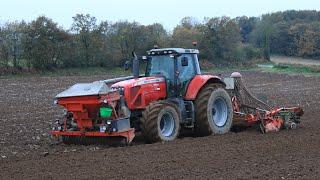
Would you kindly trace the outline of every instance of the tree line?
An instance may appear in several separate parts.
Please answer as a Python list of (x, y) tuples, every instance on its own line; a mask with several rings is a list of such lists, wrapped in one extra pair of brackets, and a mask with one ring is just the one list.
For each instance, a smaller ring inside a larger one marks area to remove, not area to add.
[(166, 30), (162, 24), (156, 23), (149, 25), (142, 25), (137, 22), (120, 21), (116, 22), (104, 21), (98, 22), (96, 18), (88, 14), (78, 14), (73, 17), (73, 22), (70, 29), (64, 29), (51, 19), (43, 15), (30, 22), (8, 22), (0, 26), (0, 70), (13, 69), (17, 71), (22, 70), (50, 70), (60, 68), (96, 66), (107, 67), (121, 66), (127, 60), (131, 58), (131, 52), (134, 51), (138, 54), (143, 54), (155, 45), (162, 47), (171, 47), (194, 48), (192, 42), (198, 42), (197, 48), (201, 51), (200, 58), (217, 65), (221, 64), (226, 65), (244, 63), (259, 59), (269, 59), (270, 54), (278, 54), (282, 55), (320, 58), (320, 11), (293, 11), (293, 10), (262, 15), (261, 17), (248, 17), (244, 16), (235, 18), (223, 17), (206, 18), (201, 22), (191, 17), (184, 17), (172, 31)]

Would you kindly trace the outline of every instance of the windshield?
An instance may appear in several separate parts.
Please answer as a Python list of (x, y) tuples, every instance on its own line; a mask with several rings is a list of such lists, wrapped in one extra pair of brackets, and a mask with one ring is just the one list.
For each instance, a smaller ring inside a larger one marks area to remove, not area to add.
[(154, 76), (159, 75), (163, 76), (168, 80), (173, 80), (174, 74), (174, 59), (168, 55), (166, 56), (152, 56), (150, 60), (148, 62), (146, 70), (146, 76)]

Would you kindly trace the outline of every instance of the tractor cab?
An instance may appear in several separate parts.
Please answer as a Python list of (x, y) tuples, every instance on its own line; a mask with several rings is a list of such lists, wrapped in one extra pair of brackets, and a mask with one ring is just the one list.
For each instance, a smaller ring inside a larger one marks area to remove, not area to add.
[(198, 60), (198, 56), (199, 51), (195, 49), (170, 48), (169, 48), (163, 49), (151, 49), (148, 53), (148, 59), (147, 63), (145, 76), (149, 77), (154, 76), (162, 76), (166, 79), (167, 89), (167, 93), (169, 97), (178, 96), (183, 96), (186, 92), (187, 87), (190, 81), (197, 75), (201, 74)]

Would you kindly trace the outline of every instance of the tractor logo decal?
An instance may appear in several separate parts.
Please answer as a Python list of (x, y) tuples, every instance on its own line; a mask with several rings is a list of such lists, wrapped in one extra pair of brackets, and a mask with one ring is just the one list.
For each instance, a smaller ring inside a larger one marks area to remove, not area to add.
[(133, 88), (135, 86), (139, 86), (147, 84), (151, 84), (156, 83), (163, 82), (166, 80), (163, 78), (153, 78), (155, 79), (150, 79), (138, 81), (137, 82), (133, 84)]

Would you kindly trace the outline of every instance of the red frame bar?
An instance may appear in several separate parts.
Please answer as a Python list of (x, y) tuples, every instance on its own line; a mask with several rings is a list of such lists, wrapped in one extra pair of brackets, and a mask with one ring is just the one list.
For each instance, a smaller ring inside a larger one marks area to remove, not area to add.
[(122, 132), (102, 132), (94, 131), (90, 132), (78, 131), (52, 131), (51, 133), (52, 135), (57, 137), (60, 136), (83, 136), (100, 137), (123, 137), (127, 138), (127, 142), (131, 142), (135, 136), (135, 132), (134, 128), (131, 128), (126, 131)]

